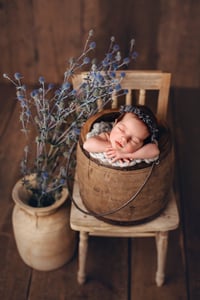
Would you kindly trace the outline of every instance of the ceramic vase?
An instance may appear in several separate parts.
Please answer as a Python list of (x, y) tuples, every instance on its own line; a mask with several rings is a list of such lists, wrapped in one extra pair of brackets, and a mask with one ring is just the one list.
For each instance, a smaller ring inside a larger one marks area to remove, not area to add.
[(14, 234), (18, 251), (23, 261), (29, 266), (37, 270), (44, 271), (48, 271), (56, 269), (62, 266), (69, 261), (70, 261), (74, 253), (76, 246), (76, 236), (75, 232), (71, 230), (69, 222), (70, 206), (67, 199), (68, 193), (67, 189), (63, 189), (62, 194), (60, 199), (50, 206), (47, 207), (37, 208), (27, 205), (28, 192), (24, 187), (21, 180), (15, 184), (12, 192), (12, 196), (15, 203), (12, 216), (12, 221)]

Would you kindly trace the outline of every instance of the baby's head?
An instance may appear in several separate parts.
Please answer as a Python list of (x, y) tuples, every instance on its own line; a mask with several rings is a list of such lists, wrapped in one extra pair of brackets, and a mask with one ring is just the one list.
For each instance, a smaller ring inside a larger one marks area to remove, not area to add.
[(144, 105), (124, 105), (126, 106), (121, 106), (120, 111), (121, 114), (118, 120), (121, 118), (122, 119), (125, 114), (128, 113), (132, 113), (140, 120), (145, 124), (147, 128), (149, 133), (149, 137), (151, 141), (151, 142), (156, 141), (157, 141), (158, 137), (158, 125), (157, 120), (150, 108)]
[(151, 110), (147, 107), (142, 105), (132, 106), (127, 105), (121, 107), (120, 112), (121, 113), (114, 126), (110, 134), (110, 140), (113, 148), (120, 148), (121, 151), (126, 152), (133, 152), (137, 150), (143, 146), (147, 141), (155, 141), (157, 138), (158, 129), (157, 128), (157, 122), (155, 117)]

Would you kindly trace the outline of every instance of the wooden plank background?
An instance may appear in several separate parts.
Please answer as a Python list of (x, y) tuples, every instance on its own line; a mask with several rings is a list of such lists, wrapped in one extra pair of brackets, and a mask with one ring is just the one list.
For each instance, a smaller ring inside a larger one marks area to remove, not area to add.
[(42, 300), (83, 299), (96, 300), (104, 298), (104, 300), (127, 299), (147, 300), (168, 299), (195, 300), (200, 299), (200, 263), (199, 259), (200, 243), (200, 228), (199, 219), (200, 211), (199, 196), (200, 192), (199, 177), (200, 129), (199, 125), (200, 95), (200, 33), (200, 1), (196, 0), (125, 0), (36, 0), (32, 1), (20, 0), (0, 0), (0, 74), (5, 73), (12, 74), (18, 71), (24, 75), (26, 83), (31, 84), (37, 81), (38, 76), (42, 75), (50, 82), (61, 82), (68, 58), (78, 55), (89, 30), (94, 27), (98, 47), (96, 54), (99, 59), (106, 50), (111, 35), (115, 35), (124, 54), (128, 51), (128, 42), (133, 36), (136, 40), (136, 49), (139, 53), (138, 60), (130, 66), (135, 69), (159, 69), (172, 73), (172, 86), (170, 95), (171, 123), (174, 137), (176, 156), (176, 190), (179, 195), (181, 219), (181, 229), (170, 235), (166, 285), (158, 289), (154, 282), (155, 260), (155, 248), (154, 241), (150, 239), (115, 239), (91, 238), (88, 265), (89, 282), (84, 287), (79, 287), (76, 282), (77, 256), (68, 264), (59, 270), (47, 273), (37, 272), (27, 267), (19, 258), (13, 236), (11, 221), (12, 208), (11, 189), (19, 175), (19, 163), (22, 153), (23, 138), (19, 131), (18, 114), (13, 87), (6, 84), (4, 79), (0, 75), (0, 116), (0, 271), (0, 299), (19, 300), (17, 299)]
[[(96, 33), (97, 48), (96, 55), (100, 60), (108, 47), (110, 37), (114, 35), (124, 54), (128, 52), (129, 42), (133, 36), (136, 40), (136, 48), (139, 54), (138, 61), (131, 66), (137, 69), (159, 69), (173, 73), (172, 85), (179, 87), (199, 87), (199, 72), (196, 66), (200, 61), (200, 46), (199, 23), (200, 1), (176, 0), (148, 0), (125, 0), (83, 0), (36, 0), (32, 1), (20, 0), (7, 1), (1, 0), (0, 7), (0, 51), (1, 55), (0, 68), (1, 73), (13, 74), (17, 71), (23, 73), (26, 82), (33, 83), (37, 81), (38, 76), (43, 75), (48, 82), (60, 82), (69, 58), (78, 55), (82, 48), (88, 32), (92, 27)], [(1, 76), (0, 81), (4, 81)]]

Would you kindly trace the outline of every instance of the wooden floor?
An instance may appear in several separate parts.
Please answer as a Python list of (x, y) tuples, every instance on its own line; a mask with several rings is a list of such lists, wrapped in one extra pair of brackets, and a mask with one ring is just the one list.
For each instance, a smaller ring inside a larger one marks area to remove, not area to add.
[(0, 92), (0, 178), (0, 299), (5, 300), (85, 300), (162, 300), (200, 300), (200, 265), (199, 261), (200, 246), (199, 227), (200, 205), (199, 196), (200, 192), (199, 175), (199, 155), (200, 151), (199, 132), (200, 90), (189, 90), (173, 89), (170, 98), (170, 104), (172, 120), (171, 124), (174, 137), (176, 154), (175, 187), (180, 207), (181, 223), (179, 229), (170, 233), (166, 272), (166, 281), (163, 287), (157, 288), (154, 280), (156, 267), (156, 250), (153, 238), (143, 238), (128, 239), (91, 237), (89, 243), (89, 249), (87, 265), (88, 280), (85, 285), (79, 286), (76, 281), (77, 265), (77, 252), (70, 262), (58, 270), (49, 272), (41, 272), (33, 270), (24, 264), (18, 254), (13, 236), (11, 220), (13, 204), (11, 193), (12, 186), (19, 177), (19, 163), (22, 153), (20, 145), (24, 142), (19, 129), (18, 114), (13, 87), (0, 85)]

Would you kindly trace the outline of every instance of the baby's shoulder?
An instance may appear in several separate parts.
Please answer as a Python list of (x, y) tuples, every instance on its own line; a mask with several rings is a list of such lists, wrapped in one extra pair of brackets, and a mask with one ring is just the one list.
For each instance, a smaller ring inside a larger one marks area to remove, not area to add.
[(99, 134), (99, 138), (100, 137), (105, 140), (108, 141), (110, 140), (110, 132), (102, 132)]

